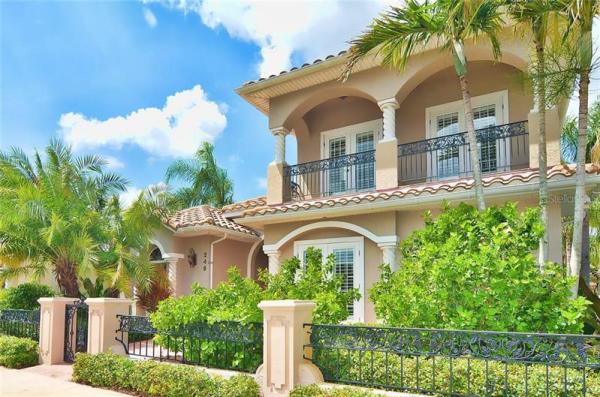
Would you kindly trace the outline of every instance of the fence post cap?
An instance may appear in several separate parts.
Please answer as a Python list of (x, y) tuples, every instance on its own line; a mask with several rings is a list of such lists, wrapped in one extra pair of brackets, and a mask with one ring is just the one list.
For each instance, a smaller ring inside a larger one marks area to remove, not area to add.
[(306, 300), (268, 300), (264, 301), (261, 301), (258, 305), (259, 308), (264, 310), (268, 308), (279, 309), (313, 309), (316, 307), (316, 303), (312, 301)]
[(78, 299), (77, 298), (69, 297), (42, 297), (38, 299), (38, 303), (59, 302), (66, 302), (73, 303), (78, 301)]
[(84, 302), (88, 304), (93, 303), (123, 303), (130, 304), (134, 303), (134, 300), (126, 298), (114, 298), (101, 297), (97, 298), (87, 298)]

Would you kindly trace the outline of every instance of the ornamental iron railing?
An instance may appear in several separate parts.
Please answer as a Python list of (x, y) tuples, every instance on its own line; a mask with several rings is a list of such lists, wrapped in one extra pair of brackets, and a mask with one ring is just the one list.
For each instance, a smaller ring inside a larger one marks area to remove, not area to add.
[[(470, 155), (470, 147), (466, 133), (459, 133), (398, 145), (398, 173), (399, 185), (403, 185), (455, 178), (468, 177), (472, 175), (472, 171)], [(481, 170), (484, 174), (488, 173), (503, 172), (525, 168), (529, 166), (529, 142), (527, 122), (522, 121), (503, 125), (492, 126), (476, 130)]]
[(305, 356), (320, 368), (326, 381), (408, 392), (458, 396), (600, 396), (600, 336), (443, 330), (306, 324), (310, 331), (310, 344), (305, 347)]
[(159, 331), (153, 326), (148, 317), (118, 315), (119, 325), (116, 338), (123, 346), (128, 355), (165, 361), (169, 361), (215, 368), (227, 369), (245, 372), (255, 372), (262, 362), (263, 346), (263, 323), (257, 323), (243, 324), (239, 322), (228, 321), (211, 324), (205, 323), (190, 324), (166, 331)]
[(0, 312), (0, 334), (12, 335), (13, 336), (30, 338), (38, 342), (39, 338), (40, 314), (39, 310), (2, 309)]
[(65, 322), (64, 349), (63, 358), (65, 362), (74, 362), (76, 353), (81, 352), (87, 352), (88, 342), (88, 321), (89, 307), (82, 298), (79, 300), (65, 306)]
[(375, 150), (370, 150), (346, 155), (284, 167), (284, 201), (297, 201), (371, 190), (375, 188)]

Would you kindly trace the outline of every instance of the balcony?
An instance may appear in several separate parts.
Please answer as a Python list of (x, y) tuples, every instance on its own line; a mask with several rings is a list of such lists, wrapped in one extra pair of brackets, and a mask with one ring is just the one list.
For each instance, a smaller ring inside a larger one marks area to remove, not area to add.
[[(463, 132), (405, 144), (398, 145), (398, 172), (399, 186), (420, 183), (449, 179), (464, 178), (472, 175), (470, 152), (467, 135)], [(481, 170), (483, 174), (501, 172), (529, 167), (529, 138), (526, 120), (509, 124), (488, 127), (476, 130), (476, 134), (479, 150)]]
[[(366, 191), (374, 191), (377, 170), (374, 150), (370, 150), (311, 162), (283, 167), (283, 196), (284, 202), (307, 200)], [(469, 177), (472, 173), (469, 144), (465, 132), (398, 145), (398, 186)], [(526, 120), (509, 124), (478, 129), (476, 133), (480, 156), (481, 173), (494, 173), (525, 168), (529, 167), (529, 136)]]
[(375, 189), (375, 150), (370, 150), (352, 154), (284, 167), (283, 178), (284, 194), (284, 201), (300, 201), (363, 191), (371, 191)]

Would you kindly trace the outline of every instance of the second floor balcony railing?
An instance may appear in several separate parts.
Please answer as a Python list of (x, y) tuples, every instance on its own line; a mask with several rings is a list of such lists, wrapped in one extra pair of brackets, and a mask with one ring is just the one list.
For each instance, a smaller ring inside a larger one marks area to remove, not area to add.
[(361, 152), (284, 167), (284, 201), (299, 201), (355, 192), (374, 190), (375, 186), (375, 150)]
[[(470, 147), (466, 133), (459, 133), (398, 145), (398, 173), (399, 185), (403, 185), (472, 176), (470, 153)], [(492, 126), (476, 130), (481, 170), (484, 174), (489, 173), (502, 172), (529, 167), (529, 139), (526, 121), (522, 121), (503, 125)]]

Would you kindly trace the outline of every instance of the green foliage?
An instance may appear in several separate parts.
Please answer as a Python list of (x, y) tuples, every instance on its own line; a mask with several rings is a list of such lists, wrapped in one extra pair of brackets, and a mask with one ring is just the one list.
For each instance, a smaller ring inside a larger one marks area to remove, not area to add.
[[(588, 128), (587, 132), (585, 158), (586, 163), (595, 162), (600, 162), (600, 101), (595, 101), (589, 110)], [(567, 163), (575, 163), (576, 157), (578, 142), (578, 137), (579, 131), (576, 117), (568, 117), (563, 126), (560, 139), (561, 160)]]
[(360, 294), (357, 289), (342, 291), (343, 275), (334, 275), (335, 257), (331, 255), (323, 261), (321, 250), (310, 248), (306, 251), (304, 269), (298, 258), (292, 257), (283, 263), (280, 270), (277, 274), (261, 273), (261, 279), (266, 284), (265, 299), (276, 300), (289, 299), (312, 300), (317, 304), (313, 315), (313, 323), (324, 324), (336, 324), (349, 318), (348, 305), (354, 301), (360, 299)]
[[(315, 362), (326, 372), (343, 382), (351, 380), (373, 386), (383, 385), (396, 390), (428, 390), (438, 395), (450, 394), (451, 389), (457, 395), (472, 395), (496, 397), (513, 396), (524, 396), (526, 388), (529, 396), (561, 397), (568, 395), (580, 395), (585, 382), (588, 395), (600, 395), (600, 372), (587, 369), (584, 380), (583, 370), (574, 368), (566, 369), (550, 365), (546, 374), (546, 366), (542, 364), (534, 364), (526, 366), (522, 364), (507, 364), (497, 361), (489, 361), (487, 365), (488, 374), (486, 378), (486, 362), (482, 360), (461, 358), (453, 358), (451, 365), (449, 359), (440, 357), (423, 357), (403, 356), (381, 352), (363, 353), (356, 351), (342, 351), (333, 350), (318, 353), (314, 358)], [(545, 394), (547, 375), (549, 393)], [(321, 396), (318, 394), (306, 394), (301, 396)], [(565, 375), (567, 379), (566, 392), (564, 383)], [(505, 374), (507, 391), (505, 391)], [(527, 373), (527, 382), (524, 381)]]
[(56, 292), (51, 288), (49, 286), (36, 283), (24, 283), (15, 287), (11, 287), (1, 291), (0, 298), (0, 309), (14, 309), (31, 310), (38, 309), (39, 307), (38, 299), (42, 297), (52, 297), (56, 295)]
[(588, 302), (583, 298), (571, 299), (569, 290), (572, 280), (564, 275), (564, 268), (548, 262), (543, 273), (539, 271), (532, 253), (536, 248), (542, 230), (537, 211), (532, 208), (520, 214), (513, 203), (499, 208), (493, 207), (481, 212), (464, 203), (455, 208), (446, 208), (435, 220), (427, 213), (424, 228), (413, 232), (401, 245), (402, 262), (399, 271), (393, 274), (387, 266), (383, 268), (381, 279), (372, 288), (371, 295), (378, 317), (393, 326), (482, 330), (542, 332), (581, 332)]
[[(143, 192), (127, 209), (123, 208), (117, 195), (125, 189), (127, 181), (121, 176), (105, 171), (106, 161), (97, 155), (75, 157), (70, 147), (57, 140), (52, 140), (43, 154), (36, 152), (30, 157), (17, 147), (0, 153), (0, 258), (4, 266), (0, 275), (0, 280), (25, 274), (39, 276), (53, 272), (62, 295), (79, 298), (84, 283), (91, 295), (109, 288), (130, 293), (133, 285), (146, 289), (155, 267), (149, 262), (149, 240), (155, 228), (159, 227), (166, 210), (151, 192)], [(101, 280), (102, 287), (93, 283)]]
[(175, 193), (175, 197), (182, 208), (206, 204), (216, 207), (220, 207), (233, 203), (233, 183), (226, 170), (218, 166), (214, 153), (214, 146), (208, 142), (204, 142), (198, 149), (192, 159), (185, 159), (175, 160), (168, 168), (166, 172), (166, 178), (167, 184), (173, 180), (182, 180), (190, 185), (181, 188)]
[(339, 387), (323, 388), (318, 385), (314, 384), (312, 385), (298, 386), (292, 390), (289, 397), (373, 397), (376, 395), (371, 392), (357, 388), (349, 387)]
[(28, 338), (23, 338), (11, 336), (0, 335), (0, 366), (11, 368), (23, 368), (37, 365), (39, 356), (38, 349), (38, 343)]
[(334, 258), (329, 256), (323, 263), (321, 250), (309, 249), (306, 255), (306, 265), (304, 269), (297, 258), (291, 258), (283, 263), (279, 272), (274, 275), (262, 273), (260, 277), (265, 286), (264, 290), (256, 281), (241, 276), (237, 267), (231, 267), (228, 271), (228, 281), (219, 284), (215, 289), (206, 289), (196, 286), (191, 295), (166, 299), (160, 303), (157, 311), (151, 315), (151, 321), (158, 330), (166, 330), (175, 329), (183, 325), (205, 322), (212, 323), (220, 321), (237, 321), (245, 323), (262, 321), (262, 313), (257, 304), (262, 300), (285, 299), (313, 299), (317, 305), (315, 312), (314, 321), (320, 323), (338, 323), (348, 318), (347, 305), (360, 297), (358, 290), (342, 291), (342, 276), (333, 276)]
[(94, 355), (78, 353), (73, 368), (73, 378), (75, 382), (87, 384), (94, 386), (122, 390), (142, 396), (171, 397), (191, 396), (196, 397), (259, 397), (259, 387), (251, 377), (244, 375), (234, 376), (226, 380), (219, 377), (212, 378), (206, 372), (190, 366), (160, 363), (153, 361), (134, 361), (127, 358), (110, 353), (103, 353)]

